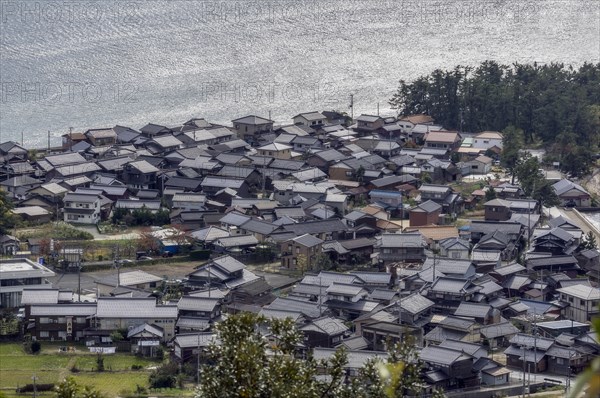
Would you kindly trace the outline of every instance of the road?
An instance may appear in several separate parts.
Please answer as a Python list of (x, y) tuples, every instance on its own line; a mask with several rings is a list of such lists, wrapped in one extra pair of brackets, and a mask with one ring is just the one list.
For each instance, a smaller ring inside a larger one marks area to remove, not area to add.
[(594, 234), (596, 238), (596, 242), (600, 242), (600, 232), (595, 228), (591, 228), (591, 223), (587, 220), (579, 213), (572, 209), (562, 208), (558, 210), (565, 216), (574, 222), (580, 227), (584, 234), (588, 234), (590, 231)]

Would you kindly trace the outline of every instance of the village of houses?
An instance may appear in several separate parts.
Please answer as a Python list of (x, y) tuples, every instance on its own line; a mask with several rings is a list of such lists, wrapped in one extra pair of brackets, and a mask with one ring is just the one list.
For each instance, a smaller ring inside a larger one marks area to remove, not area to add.
[[(587, 232), (600, 233), (577, 210), (591, 207), (592, 197), (579, 183), (565, 179), (557, 169), (546, 174), (562, 204), (554, 209), (543, 209), (500, 169), (503, 135), (490, 131), (468, 134), (446, 130), (425, 114), (392, 119), (363, 114), (354, 120), (334, 111), (301, 113), (285, 126), (255, 115), (238, 118), (226, 126), (195, 118), (173, 128), (150, 123), (139, 130), (121, 126), (64, 134), (63, 145), (32, 159), (26, 147), (14, 142), (0, 143), (1, 187), (16, 205), (12, 212), (33, 226), (58, 220), (77, 226), (91, 226), (110, 220), (115, 211), (168, 210), (171, 225), (152, 229), (159, 249), (141, 258), (183, 256), (202, 248), (211, 254), (189, 273), (178, 277), (181, 298), (158, 299), (154, 293), (164, 277), (144, 271), (143, 260), (119, 259), (133, 264), (96, 280), (93, 295), (47, 283), (49, 278), (66, 271), (41, 262), (34, 242), (21, 241), (14, 235), (0, 236), (0, 307), (21, 311), (23, 333), (36, 340), (82, 342), (97, 350), (115, 346), (109, 337), (116, 329), (127, 328), (128, 349), (151, 357), (158, 345), (166, 347), (177, 362), (197, 361), (215, 337), (214, 326), (231, 313), (249, 311), (271, 318), (292, 318), (304, 336), (304, 349), (317, 358), (329, 358), (340, 345), (347, 349), (349, 378), (371, 357), (385, 357), (387, 344), (412, 337), (423, 364), (423, 381), (429, 390), (439, 386), (449, 393), (472, 388), (490, 391), (522, 383), (524, 370), (563, 386), (600, 353), (600, 342), (589, 326), (591, 318), (599, 315), (600, 251), (579, 247)], [(292, 282), (276, 288), (257, 272), (256, 252), (271, 249), (270, 272), (287, 275)], [(464, 184), (480, 184), (474, 190), (460, 190)], [(495, 191), (495, 199), (485, 201), (488, 190)]]

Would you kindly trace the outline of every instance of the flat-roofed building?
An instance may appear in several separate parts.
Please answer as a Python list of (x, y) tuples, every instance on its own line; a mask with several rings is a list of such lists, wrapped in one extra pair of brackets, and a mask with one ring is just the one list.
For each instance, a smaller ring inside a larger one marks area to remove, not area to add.
[(27, 259), (13, 259), (0, 262), (0, 308), (12, 308), (20, 306), (21, 299), (23, 288), (31, 286), (35, 287), (46, 286), (51, 286), (47, 279), (56, 275), (54, 272), (40, 264), (35, 263)]

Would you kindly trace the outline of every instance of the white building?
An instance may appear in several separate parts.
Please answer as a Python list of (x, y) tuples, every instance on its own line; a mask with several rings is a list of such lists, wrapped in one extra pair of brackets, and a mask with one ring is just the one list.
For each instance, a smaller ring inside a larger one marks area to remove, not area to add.
[(489, 131), (485, 131), (476, 135), (473, 140), (473, 148), (478, 148), (487, 150), (488, 149), (495, 147), (502, 149), (503, 145), (503, 138), (502, 134), (498, 132)]
[(67, 193), (64, 198), (64, 221), (70, 223), (93, 224), (97, 224), (100, 220), (102, 199), (102, 195), (98, 194)]
[(11, 308), (20, 306), (22, 292), (24, 287), (38, 287), (42, 286), (51, 287), (50, 282), (46, 279), (55, 276), (54, 272), (42, 265), (27, 259), (12, 259), (0, 262), (0, 308)]
[(560, 300), (570, 305), (564, 309), (564, 314), (567, 319), (585, 323), (591, 321), (592, 318), (598, 316), (600, 313), (599, 307), (600, 301), (600, 289), (585, 285), (574, 285), (556, 289), (560, 294)]

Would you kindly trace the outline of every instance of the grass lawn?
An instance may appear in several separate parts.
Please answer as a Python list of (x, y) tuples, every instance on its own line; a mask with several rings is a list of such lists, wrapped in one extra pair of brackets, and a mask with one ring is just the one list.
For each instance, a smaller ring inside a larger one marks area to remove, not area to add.
[[(32, 383), (32, 377), (35, 373), (38, 384), (55, 383), (72, 374), (81, 385), (90, 385), (105, 393), (109, 397), (115, 397), (123, 391), (135, 392), (137, 385), (148, 388), (148, 376), (151, 371), (145, 368), (156, 366), (157, 362), (122, 353), (104, 356), (105, 372), (92, 372), (96, 367), (96, 354), (85, 351), (85, 347), (77, 346), (77, 351), (69, 353), (59, 353), (58, 348), (61, 344), (42, 343), (42, 352), (38, 355), (31, 355), (24, 352), (21, 343), (0, 343), (0, 389), (10, 397), (15, 396), (14, 391), (17, 387)], [(145, 369), (136, 371), (131, 370), (132, 365), (141, 365)], [(74, 365), (80, 371), (75, 373), (70, 372)]]

